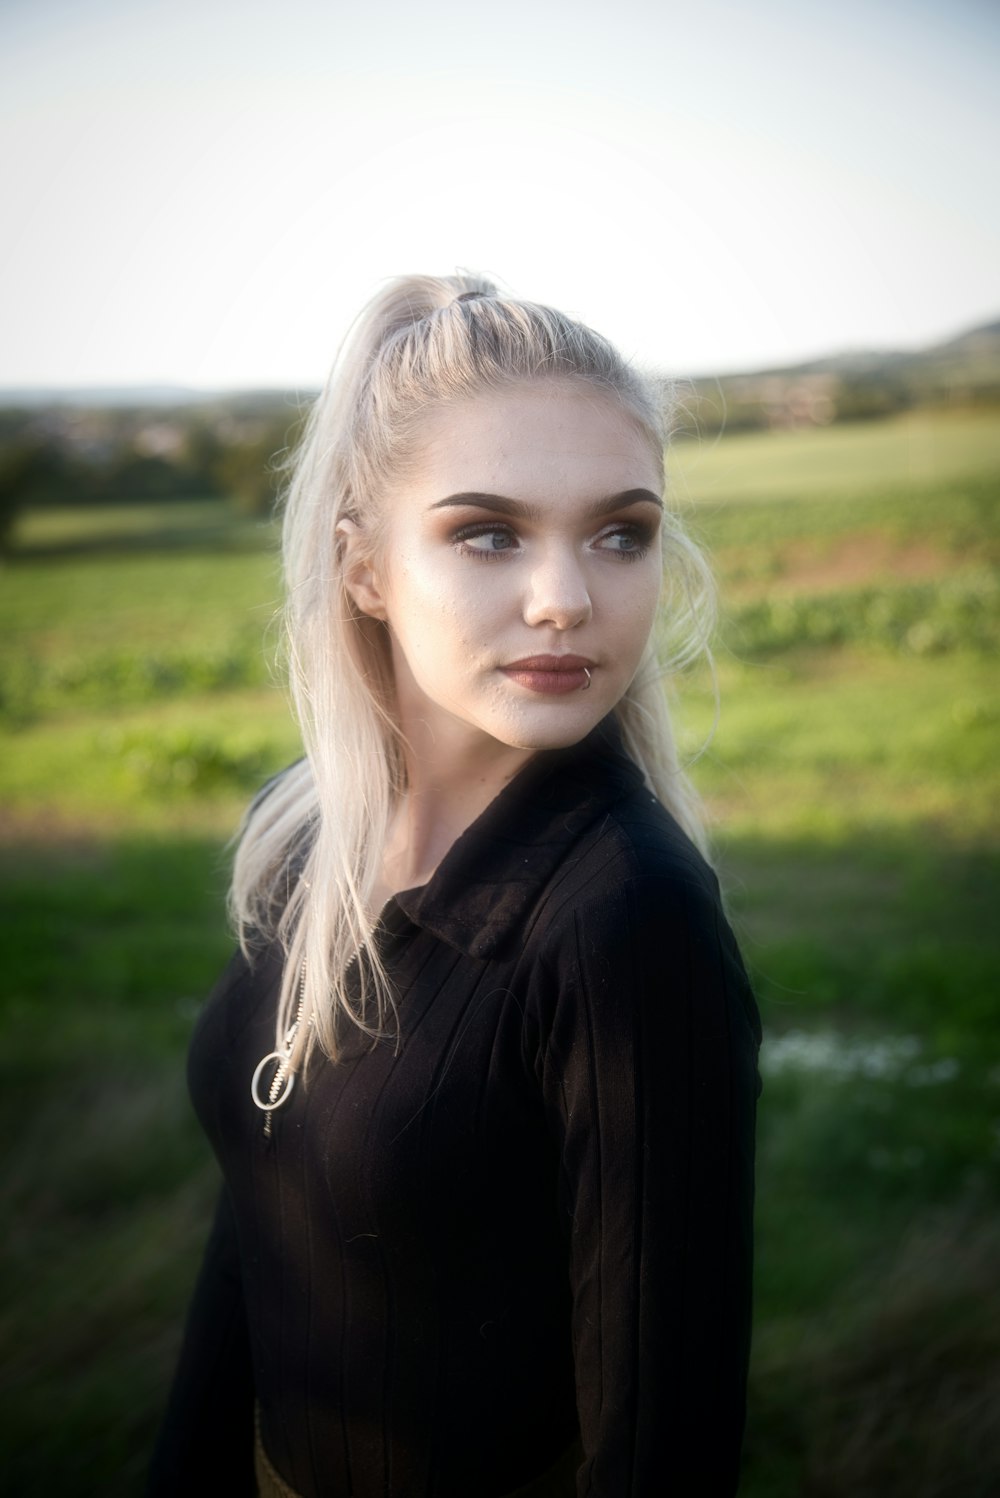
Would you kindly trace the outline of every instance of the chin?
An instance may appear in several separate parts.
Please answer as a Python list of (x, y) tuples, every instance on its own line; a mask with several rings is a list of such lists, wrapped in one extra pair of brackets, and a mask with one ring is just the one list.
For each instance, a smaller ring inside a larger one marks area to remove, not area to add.
[(562, 714), (563, 721), (525, 723), (495, 735), (513, 748), (536, 751), (559, 749), (572, 747), (588, 735), (605, 716), (606, 712)]

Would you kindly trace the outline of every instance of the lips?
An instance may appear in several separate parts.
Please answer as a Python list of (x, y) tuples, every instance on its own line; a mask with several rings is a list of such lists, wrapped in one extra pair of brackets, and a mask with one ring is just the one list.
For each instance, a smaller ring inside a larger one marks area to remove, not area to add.
[(561, 655), (538, 655), (524, 658), (500, 668), (506, 676), (529, 690), (540, 694), (559, 695), (586, 688), (589, 682), (589, 674), (595, 663), (589, 658), (577, 655)]

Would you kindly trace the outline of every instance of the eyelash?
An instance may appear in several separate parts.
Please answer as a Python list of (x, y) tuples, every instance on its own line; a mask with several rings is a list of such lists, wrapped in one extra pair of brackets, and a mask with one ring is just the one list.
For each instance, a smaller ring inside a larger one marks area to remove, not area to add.
[[(479, 561), (500, 561), (510, 556), (514, 548), (491, 550), (470, 546), (465, 543), (476, 537), (499, 534), (516, 539), (515, 531), (505, 525), (494, 523), (480, 523), (462, 527), (453, 534), (452, 540), (460, 554)], [(618, 526), (605, 533), (602, 540), (623, 534), (636, 543), (633, 550), (611, 549), (611, 553), (619, 560), (628, 563), (638, 561), (648, 553), (652, 540), (652, 532), (644, 525), (632, 523)]]

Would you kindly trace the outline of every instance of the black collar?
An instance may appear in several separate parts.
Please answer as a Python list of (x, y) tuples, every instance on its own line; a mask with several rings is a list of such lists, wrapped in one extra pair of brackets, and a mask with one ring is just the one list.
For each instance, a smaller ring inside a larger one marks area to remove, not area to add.
[(624, 750), (617, 721), (609, 715), (579, 744), (568, 749), (538, 752), (453, 844), (427, 885), (401, 892), (394, 901), (410, 921), (469, 956), (485, 959), (516, 934), (537, 897), (571, 847), (594, 821), (644, 782), (640, 771)]

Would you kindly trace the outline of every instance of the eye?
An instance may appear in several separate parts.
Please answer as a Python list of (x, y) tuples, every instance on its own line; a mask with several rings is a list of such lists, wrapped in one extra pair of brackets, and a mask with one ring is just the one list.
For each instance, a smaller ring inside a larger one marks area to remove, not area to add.
[(494, 523), (486, 523), (474, 526), (466, 526), (455, 532), (452, 538), (461, 552), (483, 560), (498, 559), (517, 549), (517, 538), (514, 532), (508, 527)]
[(647, 553), (652, 542), (653, 534), (650, 528), (643, 525), (633, 523), (614, 527), (600, 534), (597, 538), (595, 544), (598, 549), (626, 561), (638, 560)]

